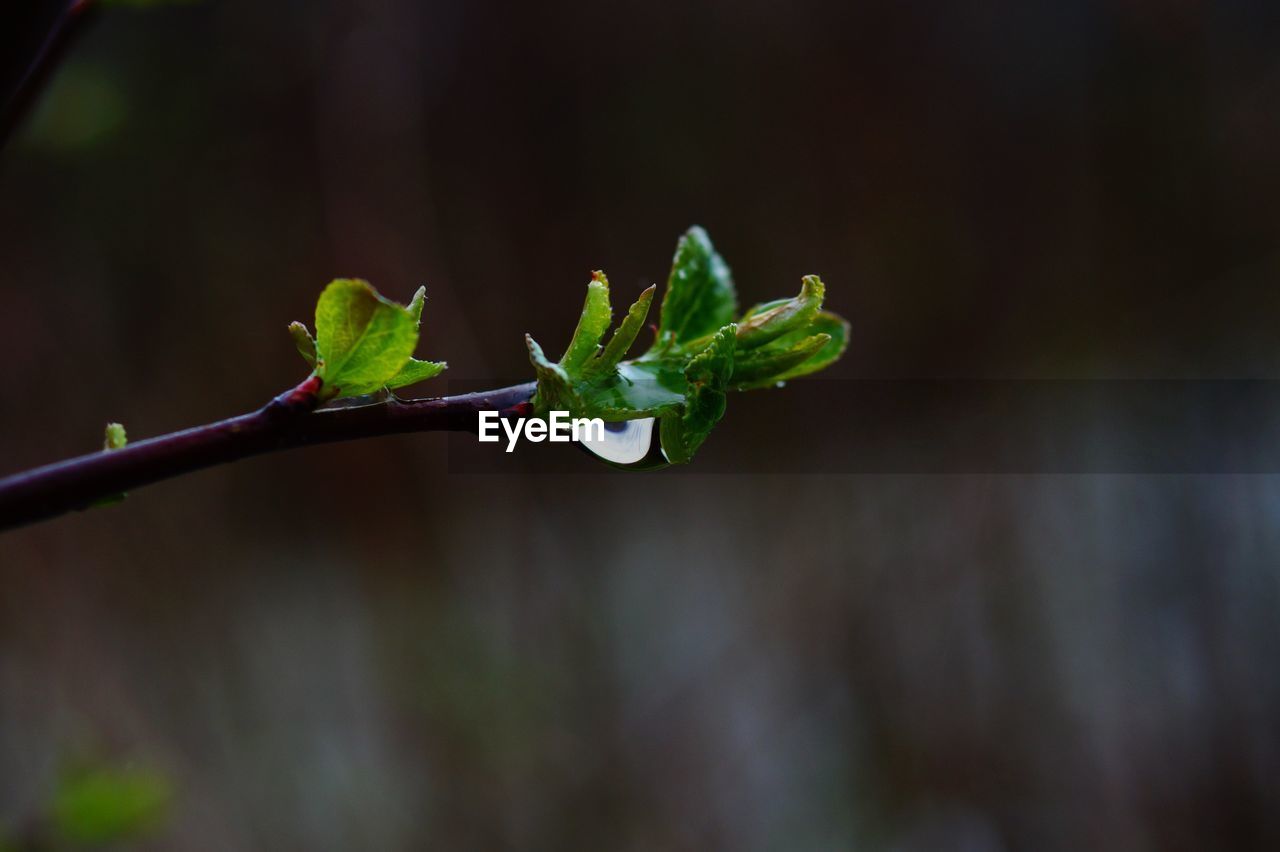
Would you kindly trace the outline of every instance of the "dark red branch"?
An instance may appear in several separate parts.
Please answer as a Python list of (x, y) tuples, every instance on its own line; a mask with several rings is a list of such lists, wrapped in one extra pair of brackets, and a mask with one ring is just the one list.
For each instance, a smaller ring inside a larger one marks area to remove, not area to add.
[(478, 411), (491, 410), (515, 413), (522, 411), (535, 391), (534, 383), (444, 398), (385, 402), (342, 408), (315, 410), (319, 382), (313, 378), (281, 395), (256, 412), (130, 444), (123, 448), (85, 455), (0, 479), (0, 531), (89, 507), (106, 498), (185, 473), (255, 455), (298, 447), (399, 433), (426, 431), (476, 431)]

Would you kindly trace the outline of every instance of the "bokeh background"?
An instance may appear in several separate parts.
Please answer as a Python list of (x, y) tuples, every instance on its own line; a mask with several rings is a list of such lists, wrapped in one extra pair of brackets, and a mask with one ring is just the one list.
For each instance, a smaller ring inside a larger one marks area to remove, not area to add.
[[(694, 221), (709, 228), (748, 302), (791, 293), (802, 273), (820, 272), (855, 334), (829, 381), (736, 398), (705, 450), (714, 473), (619, 474), (563, 447), (563, 471), (459, 472), (443, 435), (400, 436), (262, 458), (148, 487), (122, 503), (0, 537), (0, 822), (18, 839), (43, 836), (68, 772), (93, 764), (153, 773), (170, 790), (163, 819), (130, 849), (497, 849), (972, 850), (1277, 848), (1280, 836), (1280, 478), (1261, 475), (938, 475), (754, 472), (771, 445), (804, 447), (811, 460), (848, 449), (839, 381), (931, 378), (1266, 379), (1280, 373), (1280, 7), (1263, 0), (925, 4), (857, 0), (500, 3), (487, 0), (220, 2), (107, 5), (86, 21), (0, 156), (0, 474), (96, 448), (111, 418), (141, 438), (251, 409), (304, 375), (285, 330), (331, 277), (362, 276), (400, 300), (428, 285), (423, 357), (448, 358), (452, 377), (497, 385), (530, 378), (521, 335), (532, 331), (553, 350), (569, 337), (591, 268), (607, 270), (619, 302), (665, 275), (675, 237)], [(832, 416), (777, 429), (789, 403)]]

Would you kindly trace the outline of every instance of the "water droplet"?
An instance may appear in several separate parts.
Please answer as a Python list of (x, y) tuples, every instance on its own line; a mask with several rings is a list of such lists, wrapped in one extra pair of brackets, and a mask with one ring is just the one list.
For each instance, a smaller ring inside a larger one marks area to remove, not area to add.
[(657, 420), (653, 418), (642, 418), (626, 421), (605, 423), (604, 440), (579, 440), (578, 444), (589, 453), (614, 466), (640, 470), (661, 468), (669, 464), (661, 448)]

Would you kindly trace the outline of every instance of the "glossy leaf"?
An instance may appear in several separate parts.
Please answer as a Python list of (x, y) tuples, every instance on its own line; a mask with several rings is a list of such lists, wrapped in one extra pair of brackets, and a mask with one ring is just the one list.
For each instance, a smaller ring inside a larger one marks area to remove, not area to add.
[(579, 321), (568, 348), (559, 363), (569, 372), (577, 371), (589, 359), (597, 354), (600, 342), (611, 321), (611, 310), (607, 278), (597, 270), (588, 286), (588, 292)]
[(599, 346), (610, 320), (608, 285), (603, 273), (594, 274), (574, 337), (560, 362), (552, 363), (531, 336), (526, 340), (539, 385), (533, 399), (535, 414), (561, 409), (576, 417), (600, 417), (611, 422), (656, 416), (664, 455), (672, 463), (688, 462), (726, 412), (726, 391), (771, 386), (787, 378), (821, 369), (839, 357), (848, 341), (848, 325), (835, 314), (820, 312), (826, 289), (818, 276), (804, 276), (798, 296), (758, 304), (735, 324), (736, 296), (728, 269), (702, 230), (694, 227), (680, 239), (667, 291), (662, 302), (657, 338), (648, 351), (632, 361), (622, 361), (644, 325), (655, 292), (652, 287), (642, 293), (603, 348)]
[(687, 385), (684, 412), (680, 416), (668, 415), (662, 419), (660, 426), (663, 452), (674, 465), (689, 461), (722, 417), (726, 407), (726, 390), (733, 370), (736, 326), (731, 324), (721, 329), (704, 350), (692, 358), (685, 370)]
[(706, 232), (695, 225), (678, 242), (660, 313), (659, 339), (669, 339), (678, 345), (714, 333), (733, 320), (737, 307), (736, 291), (729, 268), (714, 248)]
[(577, 393), (588, 416), (617, 421), (657, 415), (678, 409), (685, 402), (686, 380), (681, 372), (664, 369), (660, 364), (620, 364), (611, 376), (578, 384)]

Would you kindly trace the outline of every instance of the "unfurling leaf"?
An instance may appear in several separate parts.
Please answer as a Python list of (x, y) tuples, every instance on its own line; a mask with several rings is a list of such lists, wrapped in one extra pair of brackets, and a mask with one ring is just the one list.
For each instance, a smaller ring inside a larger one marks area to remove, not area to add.
[(406, 307), (381, 296), (368, 282), (357, 279), (337, 279), (327, 286), (318, 300), (315, 318), (316, 334), (314, 340), (302, 323), (292, 323), (289, 329), (298, 350), (322, 381), (320, 395), (322, 399), (370, 394), (385, 388), (399, 388), (436, 376), (448, 366), (443, 362), (420, 361), (412, 357), (419, 339), (419, 325), (425, 299), (425, 288), (420, 288)]

